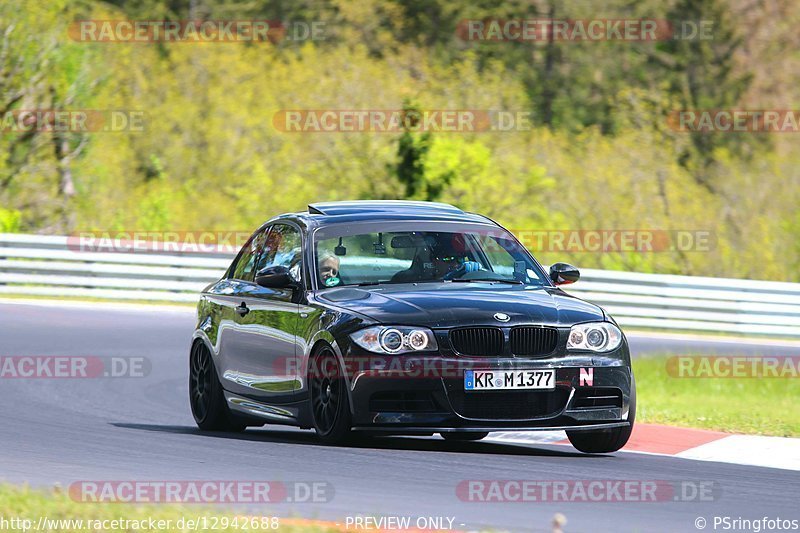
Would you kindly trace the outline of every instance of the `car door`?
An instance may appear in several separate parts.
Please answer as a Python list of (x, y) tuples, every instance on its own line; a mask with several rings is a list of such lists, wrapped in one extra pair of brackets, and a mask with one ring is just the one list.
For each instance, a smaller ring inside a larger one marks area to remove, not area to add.
[(255, 399), (279, 403), (292, 400), (294, 390), (300, 387), (297, 382), (297, 333), (299, 306), (295, 297), (295, 289), (275, 289), (258, 286), (254, 281), (255, 273), (268, 266), (286, 266), (301, 284), (302, 242), (299, 227), (286, 223), (276, 223), (269, 227), (255, 247), (255, 259), (252, 269), (244, 275), (237, 290), (236, 325), (234, 329), (234, 348), (236, 369), (232, 371), (230, 376), (237, 384), (241, 393)]
[(235, 328), (239, 317), (235, 309), (242, 303), (241, 291), (246, 292), (253, 278), (253, 270), (267, 229), (261, 228), (250, 237), (239, 252), (226, 273), (225, 277), (212, 287), (210, 291), (204, 296), (214, 311), (211, 315), (211, 321), (216, 324), (216, 328), (209, 328), (210, 340), (214, 345), (217, 357), (215, 361), (221, 383), (226, 390), (241, 393), (247, 389), (237, 385), (235, 378), (240, 370), (240, 365)]

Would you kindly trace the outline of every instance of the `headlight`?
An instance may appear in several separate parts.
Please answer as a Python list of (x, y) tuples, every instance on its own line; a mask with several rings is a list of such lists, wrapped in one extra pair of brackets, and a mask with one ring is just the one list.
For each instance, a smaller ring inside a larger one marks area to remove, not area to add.
[(622, 333), (616, 326), (608, 322), (596, 322), (590, 323), (579, 324), (572, 326), (567, 343), (567, 350), (579, 350), (599, 352), (605, 352), (614, 350), (621, 344), (622, 338)]
[(395, 354), (438, 350), (438, 346), (433, 332), (426, 328), (399, 326), (374, 326), (356, 332), (350, 335), (351, 339), (359, 346), (374, 353)]

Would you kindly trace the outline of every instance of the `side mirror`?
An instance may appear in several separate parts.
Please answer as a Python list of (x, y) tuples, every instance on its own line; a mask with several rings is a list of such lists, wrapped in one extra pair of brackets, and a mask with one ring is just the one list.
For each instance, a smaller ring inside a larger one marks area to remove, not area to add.
[(262, 287), (278, 289), (295, 288), (297, 283), (291, 274), (288, 268), (280, 265), (264, 267), (256, 273), (255, 278), (256, 284)]
[(550, 277), (555, 285), (561, 285), (574, 283), (580, 279), (580, 273), (578, 269), (570, 264), (562, 263), (556, 263), (550, 266), (549, 273)]

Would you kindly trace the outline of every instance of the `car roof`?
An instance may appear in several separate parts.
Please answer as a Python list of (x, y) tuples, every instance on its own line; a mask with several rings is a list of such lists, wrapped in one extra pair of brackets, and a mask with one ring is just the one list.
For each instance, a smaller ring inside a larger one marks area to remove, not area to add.
[(388, 213), (386, 212), (417, 214), (429, 213), (438, 214), (446, 213), (451, 214), (465, 214), (462, 210), (449, 204), (434, 202), (390, 200), (363, 200), (361, 201), (349, 201), (325, 202), (309, 204), (308, 209), (309, 214), (332, 215), (340, 215), (373, 212)]
[(293, 218), (303, 222), (309, 226), (316, 226), (363, 221), (389, 221), (412, 220), (437, 221), (458, 221), (466, 223), (473, 223), (497, 225), (494, 221), (482, 215), (466, 212), (450, 204), (436, 202), (389, 200), (365, 200), (357, 201), (322, 202), (309, 204), (307, 212), (301, 212), (282, 215), (273, 220), (284, 218)]

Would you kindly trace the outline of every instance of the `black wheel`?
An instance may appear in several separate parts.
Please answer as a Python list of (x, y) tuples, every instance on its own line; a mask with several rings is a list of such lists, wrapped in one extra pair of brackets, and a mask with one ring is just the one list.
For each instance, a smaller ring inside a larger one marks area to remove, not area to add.
[(439, 434), (446, 440), (449, 441), (476, 441), (480, 440), (484, 438), (488, 435), (488, 432), (444, 432)]
[(636, 397), (635, 384), (632, 377), (630, 404), (628, 420), (630, 424), (629, 426), (604, 430), (590, 431), (566, 431), (568, 438), (573, 446), (580, 451), (586, 453), (608, 453), (617, 451), (623, 447), (627, 442), (633, 430), (636, 412)]
[(221, 385), (218, 379), (212, 357), (202, 342), (196, 342), (192, 348), (190, 355), (189, 393), (192, 412), (198, 427), (203, 430), (216, 431), (243, 431), (246, 427), (246, 423), (236, 418), (228, 409)]
[(342, 444), (351, 438), (351, 416), (344, 377), (333, 350), (327, 345), (318, 350), (312, 358), (308, 377), (312, 416), (315, 430), (319, 438), (324, 442), (332, 444)]

